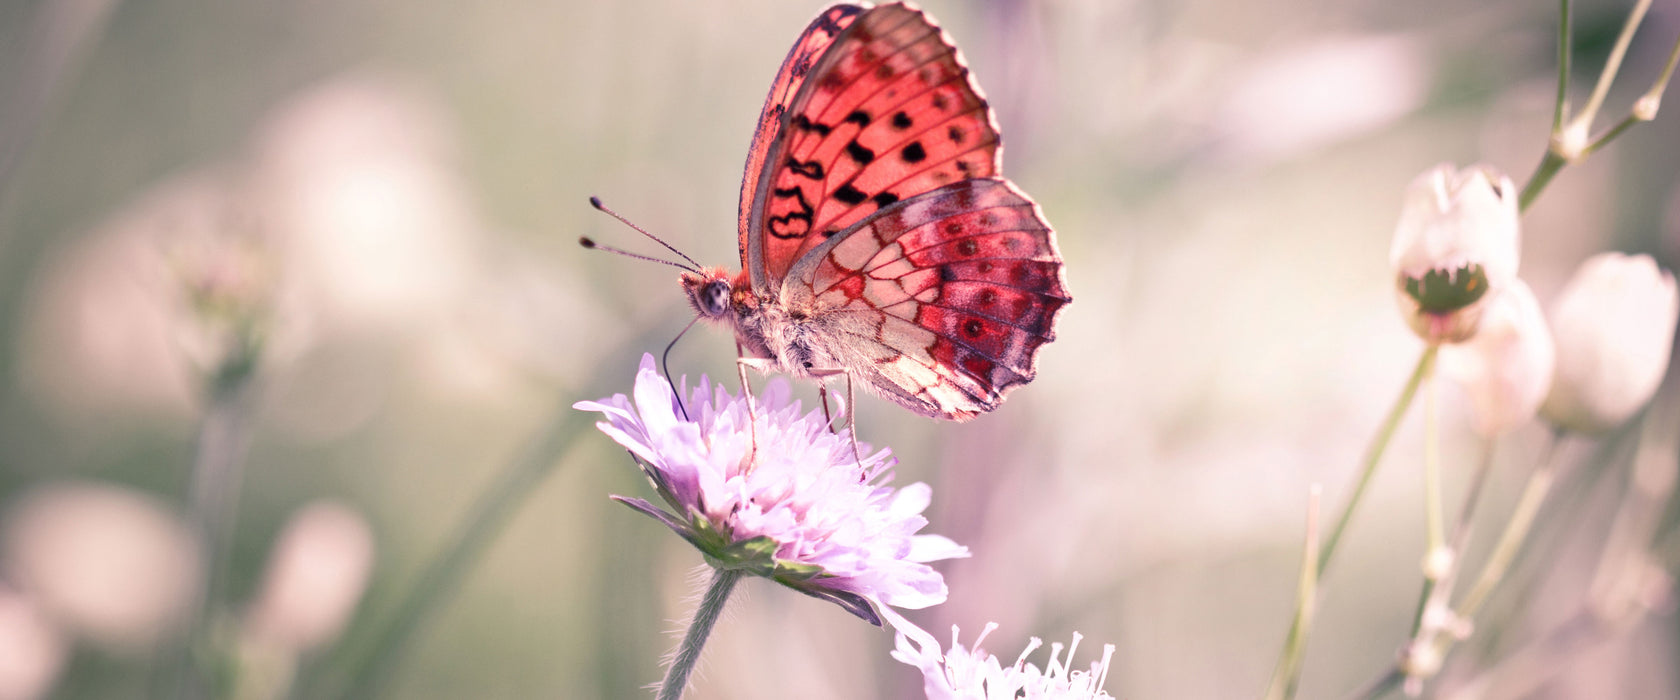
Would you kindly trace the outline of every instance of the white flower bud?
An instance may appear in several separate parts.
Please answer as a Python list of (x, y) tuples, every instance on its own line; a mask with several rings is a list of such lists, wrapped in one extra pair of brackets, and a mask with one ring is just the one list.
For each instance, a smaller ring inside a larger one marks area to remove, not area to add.
[(1660, 93), (1645, 95), (1635, 101), (1630, 113), (1635, 119), (1648, 122), (1654, 120), (1657, 115), (1660, 105)]
[(1484, 300), (1516, 279), (1519, 257), (1518, 192), (1510, 179), (1488, 165), (1476, 165), (1460, 170), (1443, 163), (1417, 177), (1407, 189), (1391, 250), (1391, 264), (1396, 274), (1398, 298), (1409, 325), (1429, 343), (1460, 342), (1472, 336), (1478, 328)]
[(296, 652), (304, 652), (336, 637), (361, 597), (373, 563), (374, 543), (367, 524), (360, 515), (346, 507), (331, 502), (317, 502), (304, 507), (292, 516), (274, 545), (258, 597), (251, 608), (248, 631), (254, 637)]
[(1471, 402), (1475, 430), (1483, 436), (1493, 437), (1526, 423), (1535, 416), (1550, 389), (1555, 363), (1553, 339), (1539, 305), (1529, 287), (1519, 279), (1489, 301), (1476, 336), (1462, 344), (1441, 347), (1440, 358), (1443, 374), (1463, 386)]
[(1590, 433), (1604, 432), (1626, 420), (1653, 396), (1668, 366), (1680, 305), (1675, 279), (1646, 255), (1629, 256), (1610, 251), (1588, 258), (1563, 290), (1553, 310), (1552, 321), (1557, 347), (1556, 368), (1551, 391), (1541, 410), (1546, 417), (1564, 428)]

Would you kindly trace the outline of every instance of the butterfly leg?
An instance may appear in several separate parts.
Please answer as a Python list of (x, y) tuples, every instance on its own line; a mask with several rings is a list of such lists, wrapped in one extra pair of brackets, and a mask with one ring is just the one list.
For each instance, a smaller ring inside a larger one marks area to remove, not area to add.
[[(855, 422), (855, 392), (851, 374), (843, 369), (813, 369), (808, 371), (810, 375), (820, 380), (842, 375), (846, 378), (846, 394), (844, 403), (840, 408), (845, 415), (847, 428), (850, 435), (854, 456), (861, 468), (862, 462)], [(819, 395), (824, 409), (825, 419), (829, 424), (831, 432), (839, 432), (833, 428), (833, 420), (829, 413), (829, 409), (827, 400), (828, 396), (826, 385), (819, 383)]]
[(862, 462), (857, 435), (855, 420), (855, 398), (854, 387), (850, 373), (846, 373), (846, 386), (847, 390), (846, 407), (847, 425), (850, 433), (852, 449), (857, 462), (862, 472)]
[(772, 367), (769, 361), (764, 359), (744, 356), (741, 345), (737, 341), (737, 369), (743, 395), (747, 400), (751, 441), (749, 464), (755, 463), (757, 450), (757, 421), (756, 400), (753, 395), (747, 373), (749, 367), (757, 370), (761, 373), (767, 373)]
[(819, 401), (822, 407), (825, 419), (825, 423), (829, 428), (831, 432), (835, 431), (833, 424), (833, 417), (830, 410), (827, 390), (825, 385), (819, 385), (818, 389), (819, 393)]

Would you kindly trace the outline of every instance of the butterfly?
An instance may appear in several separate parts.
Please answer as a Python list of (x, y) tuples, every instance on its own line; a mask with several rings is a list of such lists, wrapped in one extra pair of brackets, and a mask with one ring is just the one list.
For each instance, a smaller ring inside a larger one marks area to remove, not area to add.
[(858, 380), (870, 391), (923, 416), (962, 421), (997, 408), (1011, 390), (1034, 379), (1040, 346), (1053, 340), (1057, 315), (1070, 300), (1054, 233), (1036, 204), (999, 173), (1001, 144), (993, 113), (953, 42), (924, 12), (906, 3), (870, 7), (842, 3), (823, 10), (797, 39), (773, 82), (748, 152), (739, 207), (740, 273), (712, 267), (683, 272), (680, 280), (699, 317), (732, 326), (744, 364), (820, 381), (842, 376)]

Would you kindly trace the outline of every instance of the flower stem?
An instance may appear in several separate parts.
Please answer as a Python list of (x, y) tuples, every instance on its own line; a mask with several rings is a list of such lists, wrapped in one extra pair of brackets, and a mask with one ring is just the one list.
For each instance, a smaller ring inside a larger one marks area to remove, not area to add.
[[(1554, 137), (1561, 133), (1568, 115), (1568, 88), (1572, 49), (1571, 45), (1572, 21), (1571, 0), (1560, 0), (1560, 19), (1558, 27), (1558, 72), (1557, 91), (1551, 132)], [(1526, 200), (1522, 205), (1526, 207)]]
[(1542, 462), (1532, 474), (1506, 527), (1478, 578), (1457, 608), (1458, 615), (1464, 619), (1473, 619), (1503, 578), (1526, 540), (1534, 518), (1549, 492), (1556, 475), (1555, 456), (1561, 435), (1555, 434)]
[(1620, 68), (1628, 47), (1637, 28), (1650, 7), (1650, 0), (1637, 0), (1613, 46), (1587, 104), (1566, 129), (1573, 128), (1584, 131), (1589, 129)]
[(1543, 156), (1541, 162), (1525, 184), (1519, 196), (1519, 211), (1526, 211), (1533, 202), (1555, 176), (1568, 163), (1563, 157), (1551, 150), (1547, 150)]
[(657, 700), (679, 700), (685, 690), (689, 677), (697, 663), (702, 649), (734, 588), (744, 575), (743, 571), (719, 568), (715, 569), (690, 625), (662, 682)]
[(1327, 536), (1320, 541), (1317, 537), (1317, 490), (1314, 491), (1313, 510), (1309, 522), (1308, 550), (1304, 559), (1299, 598), (1295, 615), (1285, 641), (1285, 646), (1265, 697), (1269, 700), (1289, 700), (1296, 691), (1306, 640), (1312, 621), (1319, 581), (1327, 569), (1339, 541), (1372, 479), (1385, 451), (1425, 377), (1430, 376), (1439, 347), (1431, 344), (1421, 354), (1414, 370), (1366, 452), (1360, 477)]
[(1650, 89), (1635, 101), (1628, 115), (1607, 131), (1589, 142), (1587, 138), (1593, 122), (1618, 72), (1634, 34), (1650, 6), (1650, 0), (1639, 0), (1630, 13), (1607, 60), (1586, 107), (1572, 118), (1567, 115), (1567, 86), (1570, 61), (1570, 0), (1561, 0), (1558, 61), (1559, 81), (1552, 130), (1547, 151), (1519, 196), (1519, 209), (1526, 210), (1562, 167), (1582, 160), (1604, 147), (1636, 124), (1654, 119), (1666, 85), (1680, 60), (1680, 41), (1675, 44), (1664, 68)]
[(1646, 93), (1636, 100), (1629, 114), (1608, 131), (1600, 136), (1582, 150), (1582, 158), (1599, 150), (1636, 124), (1653, 120), (1658, 110), (1667, 84), (1680, 60), (1680, 41), (1677, 41), (1671, 51), (1664, 68), (1657, 79)]
[(1316, 483), (1310, 488), (1304, 550), (1298, 587), (1296, 612), (1285, 642), (1284, 650), (1265, 696), (1266, 700), (1287, 700), (1294, 697), (1297, 689), (1307, 633), (1310, 629), (1316, 608), (1318, 570), (1319, 522), (1322, 487)]
[(1671, 51), (1663, 70), (1652, 86), (1640, 100), (1648, 103), (1648, 115), (1642, 117), (1647, 120), (1653, 118), (1666, 88), (1680, 61), (1680, 40), (1677, 40)]
[(197, 438), (190, 484), (190, 521), (202, 567), (191, 611), (187, 644), (179, 653), (174, 697), (191, 699), (218, 694), (210, 687), (214, 674), (203, 665), (210, 648), (215, 619), (215, 608), (225, 586), (227, 557), (243, 478), (243, 466), (250, 442), (250, 413), (254, 398), (255, 367), (261, 344), (240, 341), (207, 379), (208, 404)]
[(1350, 497), (1343, 507), (1319, 552), (1317, 576), (1322, 578), (1335, 552), (1336, 548), (1373, 476), (1386, 448), (1412, 401), (1423, 379), (1430, 371), (1438, 350), (1437, 346), (1429, 346), (1422, 353), (1412, 374), (1369, 447), (1365, 455), (1361, 474)]
[[(1426, 558), (1434, 559), (1445, 547), (1445, 520), (1443, 505), (1439, 431), (1438, 400), (1438, 384), (1431, 369), (1426, 378), (1428, 388), (1425, 400), (1425, 440), (1424, 473), (1426, 529)], [(1438, 580), (1438, 574), (1431, 565), (1425, 569), (1426, 576), (1432, 580)]]

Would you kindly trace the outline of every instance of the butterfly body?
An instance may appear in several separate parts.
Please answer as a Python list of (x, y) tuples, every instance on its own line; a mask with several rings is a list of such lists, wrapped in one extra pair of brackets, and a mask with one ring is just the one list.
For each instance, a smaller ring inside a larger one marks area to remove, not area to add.
[(733, 275), (718, 268), (683, 273), (681, 284), (699, 315), (731, 326), (744, 353), (770, 370), (821, 381), (844, 375), (860, 381), (864, 388), (922, 415), (960, 421), (997, 408), (1008, 391), (1035, 377), (1037, 348), (1054, 338), (1055, 319), (1069, 299), (1053, 232), (1035, 203), (999, 175), (1001, 152), (995, 118), (951, 40), (922, 12), (903, 3), (871, 7), (836, 5), (825, 10), (802, 34), (777, 75), (755, 134), (743, 180), (740, 223), (741, 272)]

